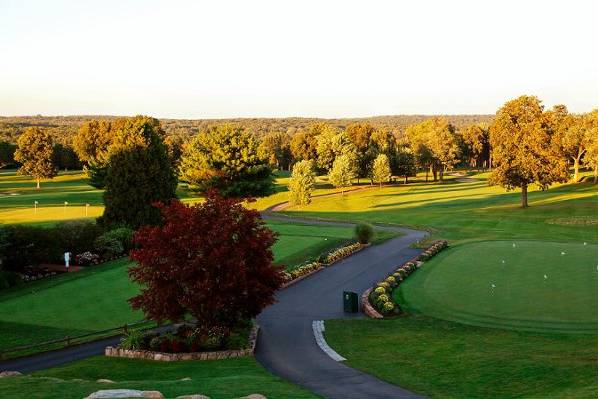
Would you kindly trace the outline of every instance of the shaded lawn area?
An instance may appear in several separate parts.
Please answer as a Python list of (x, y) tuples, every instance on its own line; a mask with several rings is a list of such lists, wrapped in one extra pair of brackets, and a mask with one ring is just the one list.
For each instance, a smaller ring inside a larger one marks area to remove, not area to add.
[[(0, 391), (3, 397), (14, 399), (80, 399), (99, 389), (116, 389), (121, 388), (147, 390), (158, 390), (164, 394), (167, 399), (183, 395), (202, 393), (213, 399), (229, 399), (243, 396), (253, 393), (262, 393), (270, 399), (310, 399), (318, 397), (297, 386), (272, 375), (265, 370), (252, 357), (210, 361), (158, 362), (144, 360), (94, 357), (64, 366), (38, 372), (30, 376), (0, 379)], [(94, 382), (98, 379), (111, 379), (116, 384), (105, 384)], [(188, 381), (181, 380), (189, 377)]]
[(406, 316), (390, 320), (334, 320), (326, 322), (326, 340), (335, 350), (348, 359), (348, 365), (372, 374), (382, 379), (433, 398), (560, 398), (577, 399), (598, 397), (598, 336), (551, 334), (511, 331), (467, 326), (420, 316)]

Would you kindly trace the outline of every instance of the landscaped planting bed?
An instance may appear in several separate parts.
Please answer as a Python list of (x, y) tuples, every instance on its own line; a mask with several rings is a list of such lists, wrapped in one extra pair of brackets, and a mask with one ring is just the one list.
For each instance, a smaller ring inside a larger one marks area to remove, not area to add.
[(399, 267), (385, 279), (379, 282), (372, 288), (364, 293), (362, 300), (365, 313), (371, 317), (378, 318), (395, 315), (401, 312), (399, 305), (392, 300), (393, 296), (393, 291), (425, 262), (434, 256), (448, 246), (448, 242), (444, 240), (439, 240), (431, 244), (428, 248), (415, 258), (405, 263)]

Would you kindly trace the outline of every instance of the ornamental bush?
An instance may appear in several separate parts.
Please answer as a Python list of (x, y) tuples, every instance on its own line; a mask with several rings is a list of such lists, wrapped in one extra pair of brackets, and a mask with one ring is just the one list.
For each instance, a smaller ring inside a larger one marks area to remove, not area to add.
[(358, 223), (355, 228), (355, 234), (357, 239), (359, 243), (364, 244), (371, 243), (374, 237), (375, 233), (372, 225), (365, 223)]
[(163, 217), (162, 225), (155, 226), (145, 225), (136, 232), (131, 257), (137, 263), (129, 269), (130, 278), (141, 286), (140, 294), (129, 300), (133, 308), (142, 310), (148, 318), (159, 323), (181, 321), (190, 316), (196, 320), (196, 326), (202, 336), (218, 329), (225, 338), (240, 324), (255, 317), (268, 305), (274, 303), (274, 294), (284, 280), (282, 272), (273, 265), (272, 245), (276, 242), (276, 234), (267, 228), (258, 211), (245, 208), (239, 200), (225, 198), (214, 191), (209, 191), (204, 202), (193, 205), (186, 205), (175, 199), (167, 205), (158, 205)]

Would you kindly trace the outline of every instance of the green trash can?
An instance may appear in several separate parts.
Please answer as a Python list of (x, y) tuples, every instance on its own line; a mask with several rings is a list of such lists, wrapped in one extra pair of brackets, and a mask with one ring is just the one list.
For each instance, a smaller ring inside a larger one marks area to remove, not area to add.
[(358, 294), (354, 292), (343, 291), (343, 300), (344, 312), (351, 313), (357, 313), (358, 311)]

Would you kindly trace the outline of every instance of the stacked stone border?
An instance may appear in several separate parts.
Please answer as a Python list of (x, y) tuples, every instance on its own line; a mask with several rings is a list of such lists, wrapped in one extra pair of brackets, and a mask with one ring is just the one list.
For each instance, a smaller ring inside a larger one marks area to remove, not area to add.
[(132, 350), (109, 346), (105, 348), (105, 356), (112, 357), (130, 358), (151, 360), (160, 361), (172, 361), (195, 360), (216, 360), (241, 357), (252, 356), (255, 350), (259, 329), (259, 325), (254, 325), (249, 336), (249, 347), (245, 349), (205, 352), (173, 353), (168, 353), (143, 350)]
[(399, 306), (392, 301), (392, 297), (394, 290), (414, 272), (418, 269), (428, 260), (448, 246), (447, 240), (436, 240), (425, 250), (421, 254), (399, 266), (395, 271), (389, 274), (386, 278), (367, 290), (362, 295), (361, 300), (363, 312), (370, 318), (381, 319), (385, 317), (397, 315), (400, 311)]
[(326, 262), (321, 262), (317, 261), (301, 266), (295, 268), (288, 272), (284, 272), (285, 278), (285, 282), (280, 288), (285, 288), (298, 282), (327, 267), (329, 267), (363, 249), (370, 246), (372, 244), (361, 244), (357, 242), (336, 249), (330, 252), (326, 257)]

